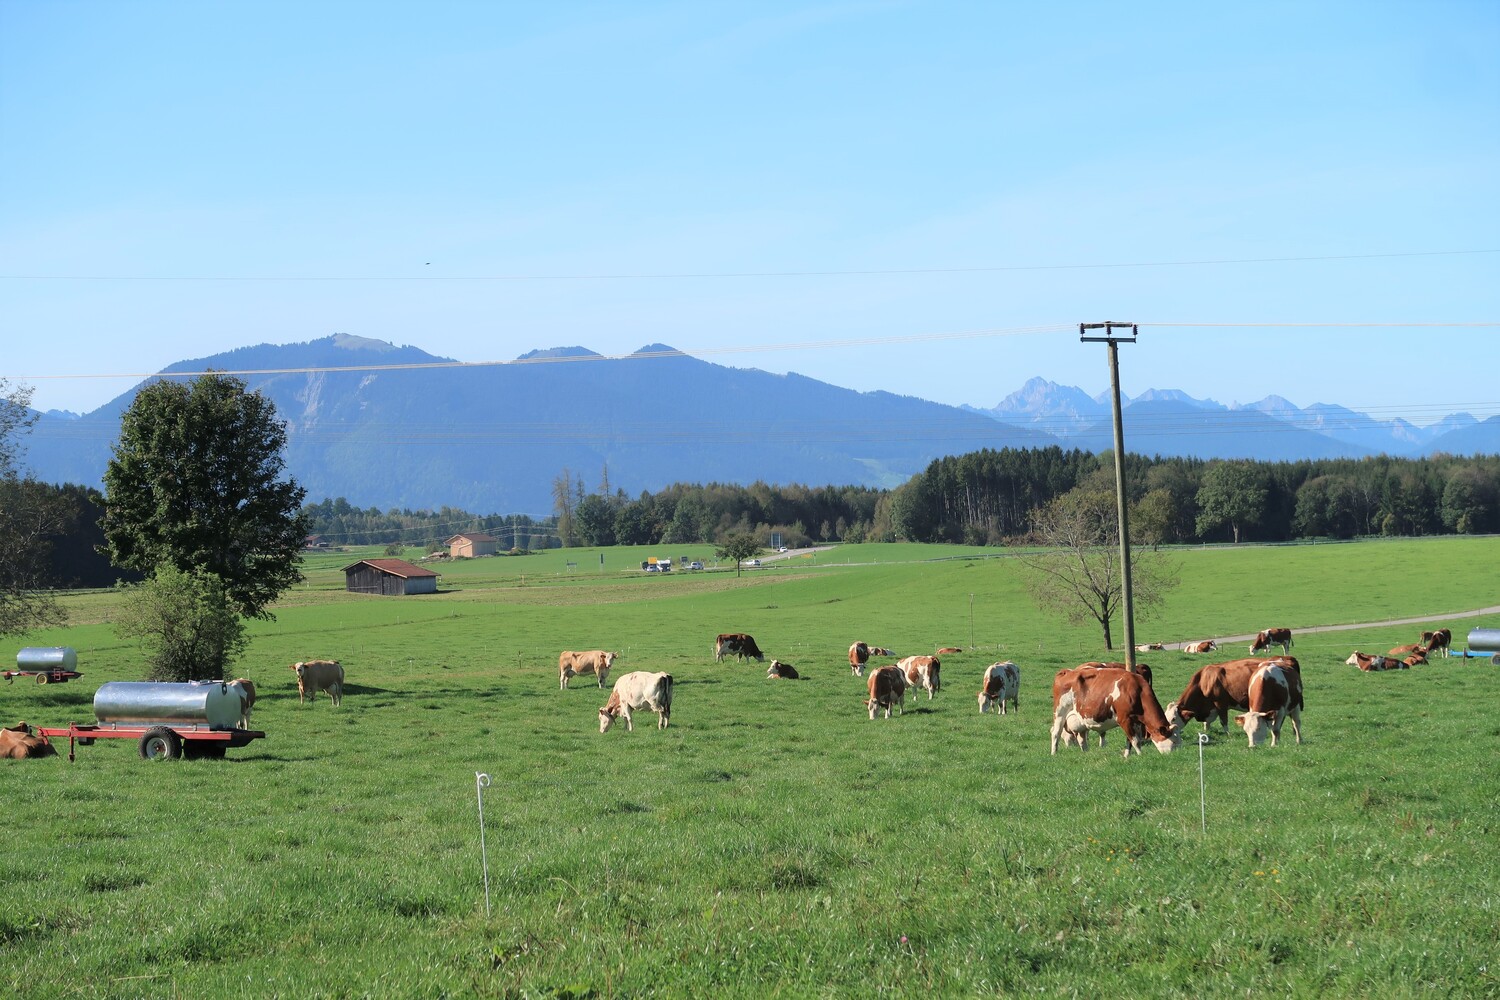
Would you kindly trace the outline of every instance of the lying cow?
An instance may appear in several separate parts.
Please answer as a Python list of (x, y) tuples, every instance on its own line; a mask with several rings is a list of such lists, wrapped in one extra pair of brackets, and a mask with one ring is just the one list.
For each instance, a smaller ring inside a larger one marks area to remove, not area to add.
[(1281, 645), (1283, 649), (1283, 654), (1289, 654), (1290, 648), (1293, 643), (1291, 629), (1282, 627), (1264, 630), (1258, 633), (1250, 646), (1249, 652), (1253, 654), (1264, 650), (1268, 650), (1271, 645)]
[(1213, 652), (1218, 649), (1217, 644), (1214, 640), (1205, 640), (1201, 641), (1184, 643), (1181, 650), (1186, 653), (1199, 654)]
[(602, 689), (605, 685), (607, 676), (619, 653), (600, 650), (580, 651), (564, 651), (559, 654), (560, 689), (567, 689), (569, 680), (575, 676), (596, 675), (597, 686)]
[[(1126, 758), (1133, 751), (1139, 754), (1141, 740), (1149, 738), (1161, 754), (1170, 753), (1182, 744), (1171, 727), (1149, 683), (1139, 673), (1105, 668), (1096, 670), (1078, 670), (1058, 695), (1055, 702), (1050, 751), (1056, 754), (1059, 741), (1065, 732), (1081, 736), (1088, 731), (1103, 732), (1119, 726), (1127, 735)], [(1080, 748), (1087, 749), (1086, 739), (1080, 739)]]
[(716, 638), (714, 649), (715, 662), (721, 662), (726, 655), (737, 655), (741, 661), (752, 657), (759, 662), (764, 662), (765, 658), (752, 636), (744, 633), (733, 633), (729, 634), (719, 634)]
[(605, 706), (599, 709), (600, 734), (608, 732), (617, 717), (624, 717), (628, 731), (633, 731), (632, 711), (648, 709), (658, 713), (658, 729), (668, 728), (671, 710), (673, 677), (664, 672), (633, 671), (617, 679)]
[(1290, 715), (1300, 744), (1300, 724), (1296, 714), (1301, 704), (1301, 689), (1300, 672), (1275, 661), (1266, 661), (1259, 666), (1250, 678), (1248, 690), (1248, 711), (1235, 717), (1235, 724), (1245, 731), (1251, 748), (1261, 746), (1269, 731), (1271, 747), (1277, 745), (1283, 720)]
[(985, 669), (978, 695), (979, 711), (983, 713), (994, 707), (999, 715), (1006, 714), (1006, 704), (1009, 700), (1018, 711), (1019, 705), (1019, 669), (1013, 662), (1005, 661), (992, 664)]
[(315, 700), (316, 693), (321, 690), (328, 692), (333, 705), (337, 706), (341, 704), (342, 690), (345, 677), (343, 668), (337, 660), (314, 660), (295, 663), (290, 667), (297, 675), (300, 705), (309, 697)]
[(1445, 627), (1432, 631), (1423, 631), (1421, 637), (1421, 644), (1426, 647), (1429, 653), (1440, 649), (1445, 658), (1449, 656), (1451, 647), (1451, 631)]
[(248, 678), (237, 678), (226, 684), (226, 689), (238, 696), (240, 707), (239, 719), (236, 723), (236, 728), (249, 730), (251, 712), (256, 700), (256, 692), (253, 684)]
[(1297, 742), (1301, 744), (1300, 729), (1300, 714), (1303, 704), (1300, 664), (1292, 657), (1269, 658), (1248, 658), (1207, 665), (1194, 673), (1178, 699), (1168, 704), (1165, 710), (1170, 725), (1179, 733), (1189, 722), (1198, 721), (1207, 729), (1212, 719), (1217, 718), (1222, 731), (1227, 732), (1230, 710), (1246, 711), (1251, 708), (1251, 680), (1260, 668), (1272, 663), (1283, 669), (1290, 694), (1287, 711), (1291, 718)]
[(870, 719), (874, 720), (877, 710), (882, 708), (886, 719), (890, 718), (893, 705), (904, 715), (904, 696), (907, 685), (906, 673), (900, 666), (884, 666), (871, 671), (867, 679), (868, 698), (866, 704)]
[(767, 672), (767, 679), (782, 679), (799, 680), (800, 676), (792, 664), (783, 663), (773, 658)]
[(56, 755), (56, 751), (47, 740), (40, 736), (33, 734), (29, 725), (24, 721), (18, 723), (16, 727), (0, 728), (0, 759), (17, 759), (38, 758)]
[(962, 647), (953, 647), (949, 646), (938, 649), (936, 652), (938, 656), (946, 655), (959, 654), (963, 652)]
[(1426, 654), (1428, 649), (1419, 644), (1409, 644), (1396, 647), (1390, 650), (1386, 656), (1404, 660), (1408, 665), (1423, 664), (1427, 663)]
[(1381, 655), (1368, 655), (1355, 650), (1345, 662), (1348, 665), (1356, 665), (1361, 671), (1374, 672), (1397, 669), (1405, 669), (1410, 665), (1397, 658)]
[(897, 665), (903, 672), (909, 688), (919, 688), (927, 693), (928, 701), (941, 688), (940, 675), (941, 660), (936, 656), (918, 655), (899, 660)]
[(1138, 644), (1134, 647), (1136, 652), (1140, 652), (1163, 651), (1165, 648), (1164, 644), (1159, 642)]

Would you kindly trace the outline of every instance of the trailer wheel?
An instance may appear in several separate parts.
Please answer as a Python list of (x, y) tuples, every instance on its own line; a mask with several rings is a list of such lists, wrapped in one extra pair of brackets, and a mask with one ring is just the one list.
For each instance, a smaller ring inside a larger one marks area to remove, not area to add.
[(149, 760), (177, 759), (181, 754), (181, 738), (172, 730), (165, 727), (153, 727), (143, 734), (139, 742), (139, 750), (141, 758)]
[(44, 685), (49, 682), (50, 676), (48, 672), (41, 672), (36, 675), (36, 680), (38, 684)]

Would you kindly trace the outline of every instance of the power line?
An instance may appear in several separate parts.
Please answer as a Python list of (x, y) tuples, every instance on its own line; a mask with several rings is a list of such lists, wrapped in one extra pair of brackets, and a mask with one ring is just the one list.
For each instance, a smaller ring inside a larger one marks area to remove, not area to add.
[(358, 275), (354, 276), (230, 275), (179, 276), (131, 275), (0, 274), (0, 280), (73, 281), (226, 282), (486, 282), (721, 279), (927, 275), (1240, 265), (1245, 264), (1319, 262), (1454, 256), (1500, 253), (1498, 249), (1476, 249), (1358, 254), (1293, 256), (1064, 264), (1007, 265), (928, 268), (789, 270), (722, 272), (625, 272), (473, 275)]

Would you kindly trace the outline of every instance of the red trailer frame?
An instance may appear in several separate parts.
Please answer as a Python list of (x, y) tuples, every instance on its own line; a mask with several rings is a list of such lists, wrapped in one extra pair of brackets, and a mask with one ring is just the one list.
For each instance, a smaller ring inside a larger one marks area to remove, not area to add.
[(81, 677), (83, 673), (62, 668), (52, 668), (39, 670), (24, 670), (4, 671), (3, 676), (6, 681), (13, 683), (14, 678), (20, 676), (35, 676), (37, 684), (60, 683)]
[(228, 747), (242, 747), (257, 739), (265, 738), (265, 732), (242, 729), (220, 729), (194, 724), (129, 723), (79, 724), (70, 722), (66, 728), (33, 727), (35, 732), (50, 745), (52, 738), (68, 737), (69, 742), (68, 761), (75, 761), (75, 745), (90, 745), (97, 739), (138, 739), (141, 758), (149, 760), (176, 759), (189, 753), (209, 757), (223, 757)]

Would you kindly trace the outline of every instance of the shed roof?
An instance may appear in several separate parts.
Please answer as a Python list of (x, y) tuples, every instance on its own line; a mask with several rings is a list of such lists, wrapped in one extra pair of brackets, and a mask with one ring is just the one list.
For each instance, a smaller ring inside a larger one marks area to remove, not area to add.
[(498, 542), (497, 538), (491, 535), (480, 532), (474, 532), (472, 533), (462, 533), (456, 534), (447, 539), (444, 544), (451, 544), (460, 539), (466, 539), (472, 542)]
[(403, 560), (391, 558), (361, 560), (344, 568), (346, 574), (364, 565), (370, 566), (382, 572), (403, 578), (426, 577), (438, 577), (438, 573)]

